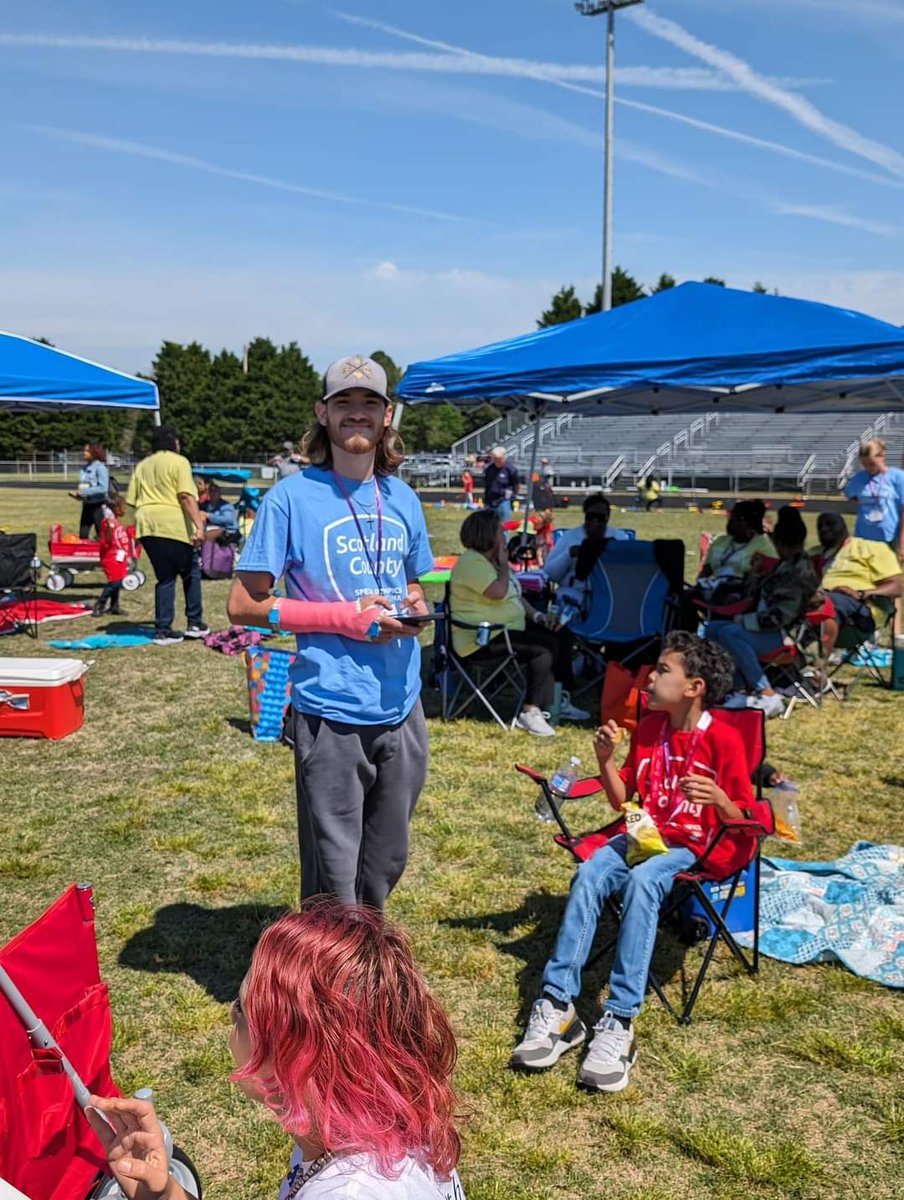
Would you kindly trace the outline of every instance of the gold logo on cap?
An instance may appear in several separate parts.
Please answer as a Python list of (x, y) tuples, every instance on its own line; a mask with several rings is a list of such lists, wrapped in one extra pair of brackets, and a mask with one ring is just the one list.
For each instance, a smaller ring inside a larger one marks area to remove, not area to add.
[(347, 379), (352, 378), (357, 380), (372, 378), (373, 372), (370, 363), (363, 356), (358, 355), (345, 361), (342, 368), (343, 377)]

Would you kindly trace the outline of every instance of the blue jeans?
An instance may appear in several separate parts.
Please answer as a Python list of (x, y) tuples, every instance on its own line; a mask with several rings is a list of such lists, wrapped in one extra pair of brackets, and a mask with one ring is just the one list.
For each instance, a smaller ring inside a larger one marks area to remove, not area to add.
[(511, 519), (512, 515), (512, 502), (509, 500), (502, 500), (485, 505), (498, 514), (500, 520), (503, 524)]
[(705, 627), (704, 636), (720, 645), (732, 655), (736, 665), (735, 686), (745, 690), (760, 692), (771, 686), (759, 660), (761, 656), (777, 651), (783, 644), (784, 636), (781, 630), (751, 631), (732, 621), (710, 621)]
[(605, 1006), (608, 1011), (633, 1019), (642, 1008), (662, 903), (672, 890), (675, 875), (689, 868), (697, 856), (687, 848), (676, 846), (629, 869), (625, 858), (628, 845), (627, 835), (618, 834), (579, 867), (572, 882), (570, 894), (553, 953), (544, 970), (542, 992), (564, 1003), (569, 1003), (580, 993), (581, 973), (589, 955), (604, 903), (608, 897), (620, 893), (622, 897), (622, 915), (609, 982), (609, 998)]

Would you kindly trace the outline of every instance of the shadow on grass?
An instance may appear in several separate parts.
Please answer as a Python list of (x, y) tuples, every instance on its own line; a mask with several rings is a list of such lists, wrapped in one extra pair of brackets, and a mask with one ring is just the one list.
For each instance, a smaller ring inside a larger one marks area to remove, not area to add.
[(119, 964), (136, 970), (187, 974), (206, 990), (213, 999), (224, 1003), (233, 1000), (250, 963), (251, 955), (263, 929), (287, 910), (277, 906), (246, 904), (223, 908), (210, 908), (183, 902), (157, 909), (153, 925), (132, 935), (119, 956)]
[[(539, 892), (529, 894), (518, 909), (481, 916), (444, 919), (441, 923), (451, 928), (488, 931), (501, 936), (494, 939), (498, 951), (523, 961), (518, 975), (519, 997), (518, 1023), (525, 1024), (532, 1004), (540, 994), (544, 966), (552, 951), (568, 897)], [(616, 936), (616, 924), (610, 913), (604, 911), (582, 980), (583, 1002), (576, 1002), (583, 1016), (593, 1022), (600, 1016), (594, 999), (603, 994), (613, 964), (614, 948), (599, 953)], [(661, 984), (666, 985), (679, 976), (682, 999), (686, 998), (692, 984), (684, 968), (688, 947), (666, 932), (659, 931), (651, 965)], [(525, 926), (531, 926), (530, 934), (508, 941), (504, 937)], [(678, 997), (669, 995), (673, 1005)], [(655, 997), (650, 989), (648, 999)]]

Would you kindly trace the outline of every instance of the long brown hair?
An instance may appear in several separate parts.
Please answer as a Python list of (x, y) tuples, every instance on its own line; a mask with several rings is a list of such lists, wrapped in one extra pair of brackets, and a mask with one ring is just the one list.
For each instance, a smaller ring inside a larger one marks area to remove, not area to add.
[[(400, 434), (392, 428), (388, 426), (376, 448), (374, 470), (375, 476), (386, 476), (396, 473), (405, 458), (404, 444)], [(301, 445), (301, 454), (307, 457), (312, 465), (332, 467), (332, 447), (326, 426), (320, 424), (315, 417), (315, 422), (303, 437)]]

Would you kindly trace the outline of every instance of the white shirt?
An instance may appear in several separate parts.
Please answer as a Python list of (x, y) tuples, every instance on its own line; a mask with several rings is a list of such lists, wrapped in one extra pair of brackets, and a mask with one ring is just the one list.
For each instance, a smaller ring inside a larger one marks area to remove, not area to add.
[[(465, 1200), (465, 1193), (455, 1170), (449, 1180), (439, 1180), (429, 1167), (418, 1164), (410, 1157), (404, 1159), (398, 1179), (389, 1179), (379, 1173), (377, 1166), (371, 1156), (362, 1154), (337, 1158), (331, 1161), (302, 1187), (298, 1200)], [(300, 1149), (296, 1147), (291, 1157), (290, 1174), (301, 1167), (303, 1160)], [(283, 1180), (279, 1194), (279, 1200), (285, 1200), (290, 1188), (288, 1178)]]

